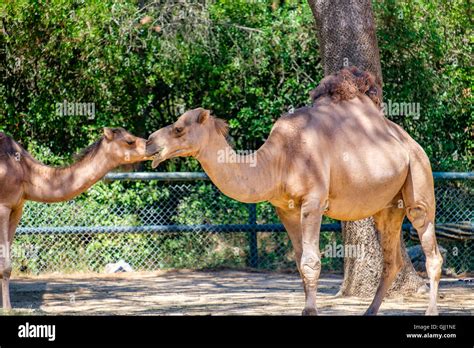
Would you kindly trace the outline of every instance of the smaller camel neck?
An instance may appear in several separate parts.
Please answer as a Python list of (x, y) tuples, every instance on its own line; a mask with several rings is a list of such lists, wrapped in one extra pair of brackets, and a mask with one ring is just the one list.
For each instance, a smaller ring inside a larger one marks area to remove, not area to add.
[(203, 148), (196, 157), (211, 180), (218, 188), (222, 192), (226, 195), (241, 202), (253, 203), (271, 200), (275, 194), (279, 184), (280, 173), (278, 167), (274, 161), (276, 156), (266, 142), (258, 151), (236, 151), (228, 144), (224, 136), (218, 135), (212, 142)]
[(30, 200), (49, 203), (69, 200), (85, 191), (98, 181), (109, 171), (118, 165), (115, 161), (111, 160), (102, 149), (102, 145), (98, 145), (100, 146), (96, 153), (87, 155), (83, 158), (70, 166), (62, 168), (56, 168), (48, 166), (38, 162), (31, 158), (25, 159), (26, 163), (25, 198)]

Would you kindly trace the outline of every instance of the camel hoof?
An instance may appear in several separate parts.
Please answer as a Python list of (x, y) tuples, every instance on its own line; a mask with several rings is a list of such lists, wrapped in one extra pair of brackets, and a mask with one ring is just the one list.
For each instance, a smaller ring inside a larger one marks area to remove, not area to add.
[(427, 316), (437, 316), (439, 315), (438, 311), (436, 307), (432, 308), (428, 308), (425, 314)]
[(369, 308), (364, 314), (364, 316), (375, 316), (377, 315), (377, 311)]
[(304, 310), (302, 312), (302, 316), (317, 316), (318, 314), (317, 309), (315, 308), (304, 308)]

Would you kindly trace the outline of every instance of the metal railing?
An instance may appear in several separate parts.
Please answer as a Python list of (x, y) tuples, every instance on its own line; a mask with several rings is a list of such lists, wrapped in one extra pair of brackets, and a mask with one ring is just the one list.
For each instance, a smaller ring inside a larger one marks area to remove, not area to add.
[[(19, 256), (14, 259), (16, 267), (35, 273), (47, 271), (88, 270), (100, 271), (107, 263), (124, 259), (136, 269), (151, 269), (176, 267), (195, 268), (218, 266), (277, 268), (293, 267), (291, 244), (286, 235), (285, 231), (268, 203), (252, 204), (239, 203), (224, 196), (210, 183), (206, 173), (108, 173), (103, 181), (72, 201), (47, 205), (28, 201), (15, 241)], [(437, 202), (437, 220), (439, 224), (472, 224), (474, 206), (472, 181), (474, 173), (435, 173)], [(467, 232), (460, 248), (463, 257), (451, 260), (456, 271), (473, 270), (472, 240)], [(322, 225), (322, 243), (341, 243), (341, 236), (330, 232), (340, 231), (340, 223), (325, 218)], [(332, 269), (342, 269), (342, 259), (323, 261), (323, 265)], [(410, 224), (404, 224), (404, 230), (410, 231)]]

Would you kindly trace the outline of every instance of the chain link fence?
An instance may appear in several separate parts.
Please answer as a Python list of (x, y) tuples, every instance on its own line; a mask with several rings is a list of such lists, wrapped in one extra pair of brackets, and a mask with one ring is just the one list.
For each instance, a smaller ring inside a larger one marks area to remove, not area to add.
[[(294, 255), (289, 238), (269, 203), (249, 204), (240, 203), (225, 196), (209, 181), (204, 173), (112, 173), (85, 193), (74, 200), (62, 203), (48, 204), (28, 202), (12, 247), (13, 264), (16, 271), (34, 274), (46, 272), (71, 272), (86, 271), (103, 272), (107, 264), (123, 260), (135, 270), (151, 270), (175, 268), (187, 268), (196, 269), (226, 267), (295, 270)], [(461, 173), (456, 176), (440, 173), (436, 182), (437, 208), (437, 230), (439, 243), (446, 249), (446, 267), (456, 274), (474, 270), (473, 232), (473, 187), (470, 173)], [(339, 222), (324, 218), (321, 236), (321, 251), (329, 244), (335, 246), (342, 244)], [(343, 257), (322, 257), (323, 270), (342, 272)], [(410, 225), (405, 225), (404, 235), (408, 245), (418, 244), (416, 233), (410, 230)]]

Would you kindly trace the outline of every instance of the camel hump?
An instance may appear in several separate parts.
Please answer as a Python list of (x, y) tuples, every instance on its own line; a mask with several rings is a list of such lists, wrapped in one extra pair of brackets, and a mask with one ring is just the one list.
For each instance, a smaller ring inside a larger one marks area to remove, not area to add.
[(361, 70), (354, 66), (342, 69), (336, 73), (323, 78), (317, 87), (310, 92), (310, 96), (313, 102), (322, 97), (329, 96), (335, 103), (343, 100), (349, 100), (361, 95), (366, 95), (373, 101), (376, 106), (380, 107), (381, 103), (381, 87), (377, 84), (374, 76), (369, 72)]

